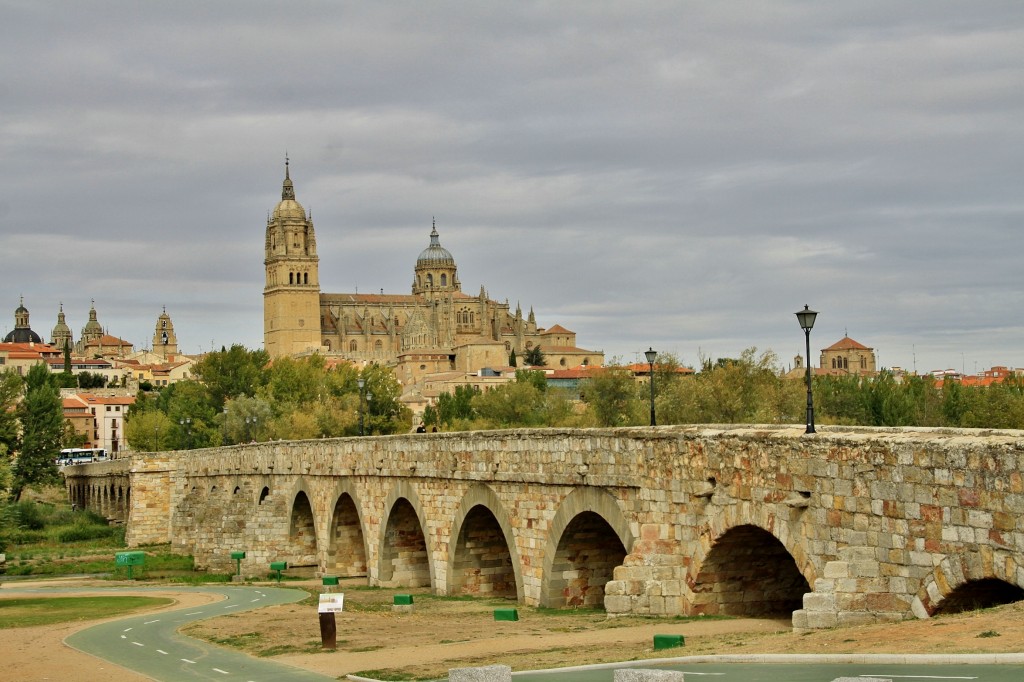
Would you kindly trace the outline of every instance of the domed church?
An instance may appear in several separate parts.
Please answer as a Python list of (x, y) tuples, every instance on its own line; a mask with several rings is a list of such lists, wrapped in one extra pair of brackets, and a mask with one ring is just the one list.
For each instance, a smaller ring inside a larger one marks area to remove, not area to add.
[(15, 328), (4, 337), (3, 343), (43, 343), (42, 338), (35, 332), (31, 329), (29, 319), (29, 311), (24, 305), (23, 298), (21, 298), (18, 307), (15, 311)]
[(548, 329), (538, 327), (532, 308), (525, 317), (518, 306), (513, 313), (508, 303), (491, 299), (482, 285), (477, 296), (463, 293), (454, 256), (441, 244), (436, 222), (432, 226), (427, 247), (421, 251), (414, 265), (411, 294), (321, 293), (313, 219), (298, 202), (287, 160), (281, 199), (267, 219), (265, 245), (264, 332), (265, 348), (272, 358), (322, 352), (358, 363), (377, 363), (395, 367), (400, 381), (407, 385), (426, 375), (447, 372), (476, 372), (484, 368), (506, 367), (513, 349), (518, 357), (539, 344), (549, 367), (564, 368), (603, 364), (603, 352), (577, 348), (575, 333), (557, 325)]

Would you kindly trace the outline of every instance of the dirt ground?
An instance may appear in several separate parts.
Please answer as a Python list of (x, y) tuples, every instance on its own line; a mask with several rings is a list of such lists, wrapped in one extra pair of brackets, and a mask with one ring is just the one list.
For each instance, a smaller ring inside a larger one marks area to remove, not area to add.
[[(444, 677), (449, 668), (504, 663), (521, 670), (658, 657), (735, 653), (939, 653), (1024, 652), (1024, 603), (930, 620), (848, 628), (792, 635), (788, 621), (756, 619), (679, 619), (605, 618), (603, 613), (588, 611), (550, 611), (517, 606), (520, 621), (494, 621), (494, 608), (516, 606), (502, 601), (436, 598), (421, 591), (401, 591), (415, 595), (412, 613), (393, 612), (394, 590), (372, 590), (351, 585), (339, 588), (345, 595), (345, 612), (336, 616), (338, 648), (333, 652), (322, 652), (315, 599), (204, 621), (189, 627), (185, 632), (336, 677), (351, 673), (400, 673), (421, 678)], [(93, 623), (5, 630), (0, 658), (0, 679), (108, 682), (112, 676), (125, 682), (136, 682), (147, 679), (62, 645), (67, 634)], [(685, 647), (654, 652), (653, 634), (683, 634)], [(177, 599), (176, 607), (204, 602), (204, 595), (175, 593), (171, 586), (162, 595)], [(92, 593), (84, 583), (83, 594)]]

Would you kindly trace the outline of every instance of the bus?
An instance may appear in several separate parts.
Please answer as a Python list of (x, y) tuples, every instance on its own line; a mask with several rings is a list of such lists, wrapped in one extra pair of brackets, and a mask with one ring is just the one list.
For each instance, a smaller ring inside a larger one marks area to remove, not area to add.
[(108, 458), (104, 448), (68, 448), (60, 450), (60, 455), (56, 462), (58, 466), (67, 466), (102, 461), (106, 461)]

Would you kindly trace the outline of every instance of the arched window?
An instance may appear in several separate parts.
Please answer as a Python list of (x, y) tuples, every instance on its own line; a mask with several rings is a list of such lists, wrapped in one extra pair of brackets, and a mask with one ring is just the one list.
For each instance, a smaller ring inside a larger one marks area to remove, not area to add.
[(308, 273), (303, 273), (303, 284), (308, 284)]
[(432, 288), (433, 284), (433, 276), (430, 272), (427, 275), (427, 286)]
[(378, 352), (382, 351), (383, 345), (381, 340), (377, 340), (375, 343), (374, 348), (376, 352)]
[(357, 341), (353, 340), (351, 342), (350, 340), (349, 348), (350, 352), (355, 352), (358, 350), (358, 346)]
[(446, 274), (442, 273), (441, 276), (440, 281), (440, 285), (443, 287), (447, 285), (447, 278)]
[(289, 284), (294, 284), (294, 273), (290, 272), (289, 275)]

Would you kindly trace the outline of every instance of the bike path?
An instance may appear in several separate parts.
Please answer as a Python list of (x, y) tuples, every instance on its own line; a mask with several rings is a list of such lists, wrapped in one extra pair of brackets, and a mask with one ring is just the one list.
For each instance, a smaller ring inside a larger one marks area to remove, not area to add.
[(64, 640), (69, 646), (145, 675), (161, 682), (176, 682), (182, 680), (209, 680), (257, 682), (323, 682), (334, 678), (203, 642), (178, 633), (178, 628), (195, 621), (280, 604), (296, 602), (306, 597), (306, 593), (299, 590), (268, 587), (202, 587), (198, 588), (175, 588), (175, 592), (197, 591), (224, 595), (224, 600), (199, 606), (124, 618), (90, 627), (73, 634)]

